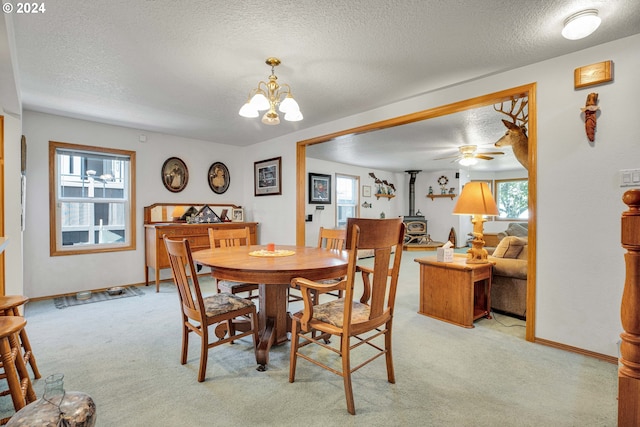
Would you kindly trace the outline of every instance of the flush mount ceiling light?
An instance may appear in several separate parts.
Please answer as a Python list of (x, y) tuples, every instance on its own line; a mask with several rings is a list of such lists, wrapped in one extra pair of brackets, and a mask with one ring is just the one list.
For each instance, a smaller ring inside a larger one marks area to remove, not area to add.
[(562, 32), (562, 36), (570, 40), (576, 40), (584, 38), (593, 33), (599, 26), (601, 22), (601, 18), (598, 15), (598, 10), (594, 9), (588, 9), (576, 13), (570, 16), (565, 20)]
[(268, 78), (268, 82), (260, 81), (257, 86), (250, 93), (247, 101), (240, 109), (239, 114), (243, 117), (254, 118), (259, 116), (259, 111), (268, 110), (263, 116), (261, 121), (265, 124), (270, 125), (276, 125), (280, 123), (280, 118), (275, 108), (278, 107), (279, 111), (284, 113), (284, 119), (288, 121), (299, 121), (304, 119), (297, 103), (292, 96), (290, 86), (286, 84), (279, 85), (273, 69), (282, 62), (277, 58), (271, 57), (266, 59), (266, 64), (271, 66), (271, 74)]

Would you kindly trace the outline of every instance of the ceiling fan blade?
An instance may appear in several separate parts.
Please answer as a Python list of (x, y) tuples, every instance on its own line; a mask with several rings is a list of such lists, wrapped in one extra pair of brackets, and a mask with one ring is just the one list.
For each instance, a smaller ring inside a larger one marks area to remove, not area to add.
[(494, 158), (492, 157), (479, 154), (477, 154), (473, 157), (476, 158), (486, 160), (491, 160)]
[(505, 153), (503, 152), (481, 152), (477, 154), (490, 155), (502, 155)]
[(454, 159), (460, 156), (460, 155), (456, 154), (458, 155), (455, 155), (443, 157), (432, 159), (435, 160), (443, 160), (450, 159), (454, 158)]

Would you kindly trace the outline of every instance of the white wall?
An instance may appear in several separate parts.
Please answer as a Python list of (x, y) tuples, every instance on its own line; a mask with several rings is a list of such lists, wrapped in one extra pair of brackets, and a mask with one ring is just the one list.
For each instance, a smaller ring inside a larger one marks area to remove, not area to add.
[[(27, 220), (25, 234), (25, 269), (24, 292), (31, 297), (46, 296), (134, 283), (144, 282), (144, 244), (143, 207), (158, 202), (195, 203), (230, 203), (243, 205), (245, 197), (245, 168), (252, 168), (240, 155), (241, 150), (236, 147), (101, 124), (40, 113), (25, 111), (24, 116), (24, 130), (28, 143)], [(49, 213), (48, 144), (49, 140), (87, 145), (132, 150), (136, 151), (136, 251), (131, 251), (49, 257)], [(187, 165), (190, 178), (186, 187), (181, 193), (172, 193), (164, 188), (161, 178), (161, 167), (165, 160), (173, 156), (181, 158)], [(224, 194), (218, 195), (209, 188), (207, 175), (210, 165), (218, 161), (224, 163), (230, 171), (230, 187)], [(138, 141), (141, 134), (146, 135), (147, 140), (144, 144)], [(251, 220), (252, 213), (248, 209), (245, 213), (247, 222)], [(162, 277), (170, 278), (170, 272), (166, 269)]]
[(23, 294), (23, 235), (21, 228), (21, 150), (22, 123), (20, 119), (11, 114), (4, 113), (4, 120), (4, 164), (4, 178), (5, 194), (4, 209), (5, 235), (8, 239), (8, 244), (5, 250), (5, 295)]
[[(251, 150), (270, 150), (288, 157), (290, 162), (284, 169), (292, 181), (295, 176), (295, 141), (314, 137), (530, 83), (537, 82), (538, 142), (537, 222), (538, 228), (536, 337), (545, 339), (603, 354), (617, 356), (617, 343), (620, 331), (619, 310), (625, 273), (619, 232), (620, 214), (627, 207), (620, 201), (624, 190), (618, 186), (618, 173), (620, 169), (640, 167), (640, 144), (636, 142), (640, 123), (635, 117), (636, 94), (640, 93), (640, 82), (636, 74), (640, 66), (640, 34), (536, 64), (441, 90), (319, 126), (256, 145)], [(294, 236), (295, 230), (295, 185), (293, 181), (279, 201), (269, 204), (263, 198), (258, 206), (260, 211), (278, 210), (277, 229), (272, 235)], [(573, 72), (575, 68), (609, 59), (614, 61), (614, 82), (574, 91)], [(586, 138), (580, 109), (591, 91), (599, 92), (601, 109), (595, 143), (590, 144)]]
[[(306, 203), (305, 213), (313, 215), (313, 220), (305, 223), (305, 245), (310, 246), (316, 246), (318, 239), (318, 231), (320, 227), (329, 228), (336, 228), (335, 178), (335, 173), (350, 175), (359, 177), (361, 193), (364, 185), (371, 187), (371, 197), (364, 197), (360, 194), (359, 216), (363, 218), (380, 218), (382, 213), (388, 218), (402, 216), (404, 212), (408, 192), (404, 186), (404, 175), (387, 171), (358, 167), (315, 159), (307, 158), (307, 172), (332, 175), (332, 184), (334, 188), (332, 195), (332, 203), (328, 205), (318, 205)], [(383, 198), (377, 199), (375, 195), (376, 189), (374, 179), (369, 176), (372, 171), (377, 178), (394, 184), (396, 188), (395, 197), (391, 199)], [(305, 184), (307, 203), (308, 201), (308, 174)], [(372, 207), (368, 208), (361, 207), (364, 202), (370, 203)], [(324, 206), (322, 210), (315, 209), (318, 206)]]
[[(203, 142), (151, 134), (147, 146), (137, 143), (139, 131), (113, 127), (27, 112), (23, 120), (24, 132), (29, 142), (29, 175), (27, 229), (25, 233), (25, 291), (29, 296), (49, 295), (62, 292), (140, 282), (143, 276), (142, 230), (138, 231), (138, 250), (134, 252), (58, 257), (48, 257), (47, 182), (46, 142), (50, 139), (131, 149), (138, 151), (138, 214), (145, 204), (161, 201), (199, 201), (203, 199), (225, 202), (244, 200), (248, 220), (260, 221), (260, 241), (295, 243), (295, 161), (297, 141), (530, 83), (537, 82), (538, 126), (537, 292), (536, 337), (616, 357), (618, 336), (620, 332), (619, 309), (624, 277), (623, 251), (620, 246), (620, 213), (627, 208), (620, 200), (624, 190), (618, 186), (618, 170), (640, 167), (640, 145), (636, 142), (640, 124), (635, 115), (640, 83), (636, 75), (640, 66), (640, 34), (575, 53), (427, 94), (241, 149)], [(283, 176), (282, 195), (253, 197), (253, 162), (282, 155)], [(573, 87), (573, 70), (578, 67), (609, 59), (614, 61), (614, 82), (577, 91)], [(182, 157), (190, 168), (190, 183), (185, 191), (176, 195), (164, 190), (159, 178), (159, 167), (171, 155)], [(587, 142), (580, 110), (591, 90), (599, 93), (601, 110), (595, 144)], [(232, 176), (231, 188), (226, 195), (214, 195), (206, 184), (205, 175), (212, 161), (222, 161), (228, 166)], [(14, 201), (18, 186), (7, 189), (7, 198)]]

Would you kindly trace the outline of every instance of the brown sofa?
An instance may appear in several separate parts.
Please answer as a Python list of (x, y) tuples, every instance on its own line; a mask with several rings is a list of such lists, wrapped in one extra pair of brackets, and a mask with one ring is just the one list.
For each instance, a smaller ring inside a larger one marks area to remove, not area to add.
[(491, 295), (491, 306), (494, 311), (511, 315), (522, 319), (526, 318), (527, 265), (528, 246), (526, 237), (507, 236), (502, 239), (489, 259), (494, 264), (493, 271)]

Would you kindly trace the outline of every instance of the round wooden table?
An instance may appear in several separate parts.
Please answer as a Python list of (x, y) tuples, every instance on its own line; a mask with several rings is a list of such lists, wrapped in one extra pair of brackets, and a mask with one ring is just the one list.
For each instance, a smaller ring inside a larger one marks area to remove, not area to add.
[(288, 311), (288, 289), (293, 278), (302, 277), (315, 281), (346, 276), (348, 260), (348, 252), (314, 247), (275, 245), (276, 251), (293, 251), (294, 255), (282, 256), (251, 256), (250, 252), (265, 250), (267, 246), (254, 245), (211, 249), (192, 252), (192, 256), (195, 263), (212, 268), (212, 277), (217, 279), (259, 284), (259, 323), (260, 327), (257, 360), (263, 369), (268, 362), (269, 350), (273, 344), (282, 344), (288, 340), (287, 334), (291, 329), (291, 321)]

